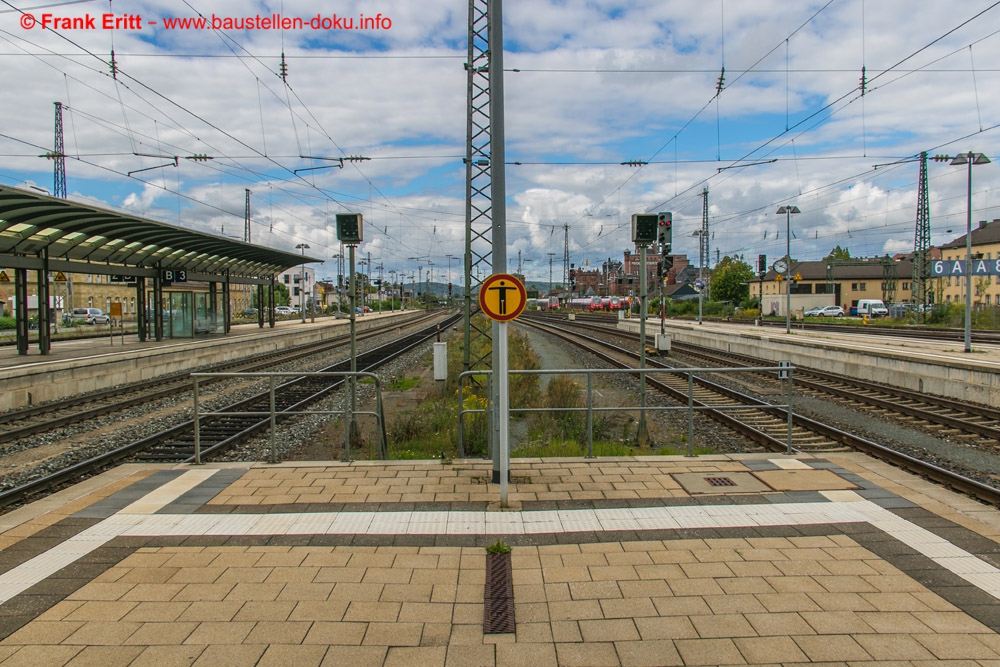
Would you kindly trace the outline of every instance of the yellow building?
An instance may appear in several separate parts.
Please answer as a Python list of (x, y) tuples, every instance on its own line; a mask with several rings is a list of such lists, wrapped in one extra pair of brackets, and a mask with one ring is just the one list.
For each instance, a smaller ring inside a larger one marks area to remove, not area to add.
[[(792, 295), (815, 295), (815, 305), (840, 305), (847, 311), (861, 299), (880, 299), (887, 303), (909, 303), (912, 299), (911, 281), (913, 266), (909, 259), (898, 259), (875, 258), (871, 259), (829, 260), (798, 262), (793, 261), (789, 271)], [(760, 295), (764, 299), (786, 294), (786, 285), (783, 275), (771, 268), (761, 281), (751, 282), (751, 295)], [(804, 300), (799, 296), (794, 300), (801, 304)]]
[[(1000, 219), (996, 219), (991, 222), (981, 221), (976, 229), (972, 229), (972, 303), (974, 308), (1000, 305), (1000, 240)], [(941, 259), (932, 263), (932, 272), (936, 302), (964, 304), (967, 284), (965, 268), (967, 251), (966, 244), (966, 234), (941, 246)]]

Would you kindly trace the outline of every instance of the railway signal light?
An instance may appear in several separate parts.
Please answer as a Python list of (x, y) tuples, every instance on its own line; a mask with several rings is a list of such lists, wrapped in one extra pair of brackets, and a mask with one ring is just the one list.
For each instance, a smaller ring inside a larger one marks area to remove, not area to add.
[(657, 214), (657, 225), (658, 241), (664, 253), (669, 252), (672, 242), (672, 212), (661, 212)]
[(362, 214), (356, 213), (338, 213), (336, 216), (336, 232), (338, 241), (347, 244), (360, 244), (363, 240), (363, 221)]
[(767, 258), (765, 254), (760, 254), (762, 255), (758, 255), (758, 273), (762, 276), (767, 273)]
[(663, 276), (667, 276), (669, 272), (673, 265), (673, 257), (665, 256), (661, 259), (662, 273)]
[(633, 242), (639, 245), (646, 245), (655, 242), (657, 238), (657, 229), (658, 219), (656, 215), (646, 214), (632, 214), (632, 238)]

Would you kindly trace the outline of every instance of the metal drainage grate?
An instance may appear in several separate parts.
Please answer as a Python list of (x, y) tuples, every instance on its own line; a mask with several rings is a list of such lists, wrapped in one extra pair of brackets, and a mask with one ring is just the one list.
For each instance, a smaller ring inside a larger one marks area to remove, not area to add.
[(511, 561), (509, 553), (494, 554), (488, 553), (486, 560), (486, 572), (484, 618), (484, 634), (513, 633), (515, 628)]
[(717, 487), (734, 487), (738, 484), (730, 478), (726, 477), (706, 477), (705, 480), (710, 486)]

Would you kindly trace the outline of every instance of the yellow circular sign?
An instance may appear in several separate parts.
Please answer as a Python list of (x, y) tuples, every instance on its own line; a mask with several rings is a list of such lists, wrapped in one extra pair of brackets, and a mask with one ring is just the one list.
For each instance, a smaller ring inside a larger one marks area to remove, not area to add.
[(479, 305), (483, 312), (490, 318), (496, 321), (505, 322), (517, 318), (524, 310), (527, 300), (526, 290), (521, 282), (511, 274), (493, 274), (482, 283), (479, 293)]

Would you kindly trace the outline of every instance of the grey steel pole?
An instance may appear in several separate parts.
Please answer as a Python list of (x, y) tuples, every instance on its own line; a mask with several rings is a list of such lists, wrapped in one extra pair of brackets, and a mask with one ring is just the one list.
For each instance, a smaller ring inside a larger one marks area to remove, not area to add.
[[(492, 273), (505, 273), (507, 264), (505, 217), (506, 213), (504, 116), (502, 0), (489, 0), (488, 9), (490, 64), (490, 98), (489, 102), (490, 114), (491, 177)], [(493, 343), (491, 357), (491, 365), (495, 375), (501, 367), (499, 337), (506, 334), (506, 329), (500, 327), (500, 323), (494, 321), (491, 327)], [(494, 446), (492, 467), (494, 483), (500, 483), (500, 446)], [(491, 397), (494, 411), (500, 403), (500, 382), (493, 381)], [(499, 445), (499, 431), (494, 424), (491, 434), (495, 445)]]
[(355, 256), (356, 245), (349, 245), (349, 283), (350, 297), (349, 301), (350, 315), (350, 369), (352, 374), (349, 381), (350, 389), (350, 413), (346, 420), (349, 424), (349, 435), (345, 444), (345, 460), (350, 460), (351, 442), (360, 435), (355, 418), (357, 407), (356, 377), (357, 367), (356, 342), (356, 287)]
[[(646, 246), (642, 244), (640, 256), (640, 349), (640, 370), (645, 370), (646, 333), (647, 301), (648, 297), (647, 280)], [(648, 447), (649, 443), (649, 438), (646, 420), (646, 392), (645, 373), (640, 373), (640, 411), (637, 438), (638, 445), (643, 448)]]
[(790, 254), (790, 219), (791, 211), (790, 207), (786, 207), (786, 264), (785, 273), (786, 295), (786, 334), (790, 334), (790, 267), (791, 263)]
[(968, 154), (968, 185), (967, 218), (966, 249), (966, 260), (965, 264), (966, 282), (964, 334), (964, 353), (971, 353), (971, 324), (972, 302), (972, 243), (971, 239), (972, 225), (972, 169), (975, 156), (970, 150)]

